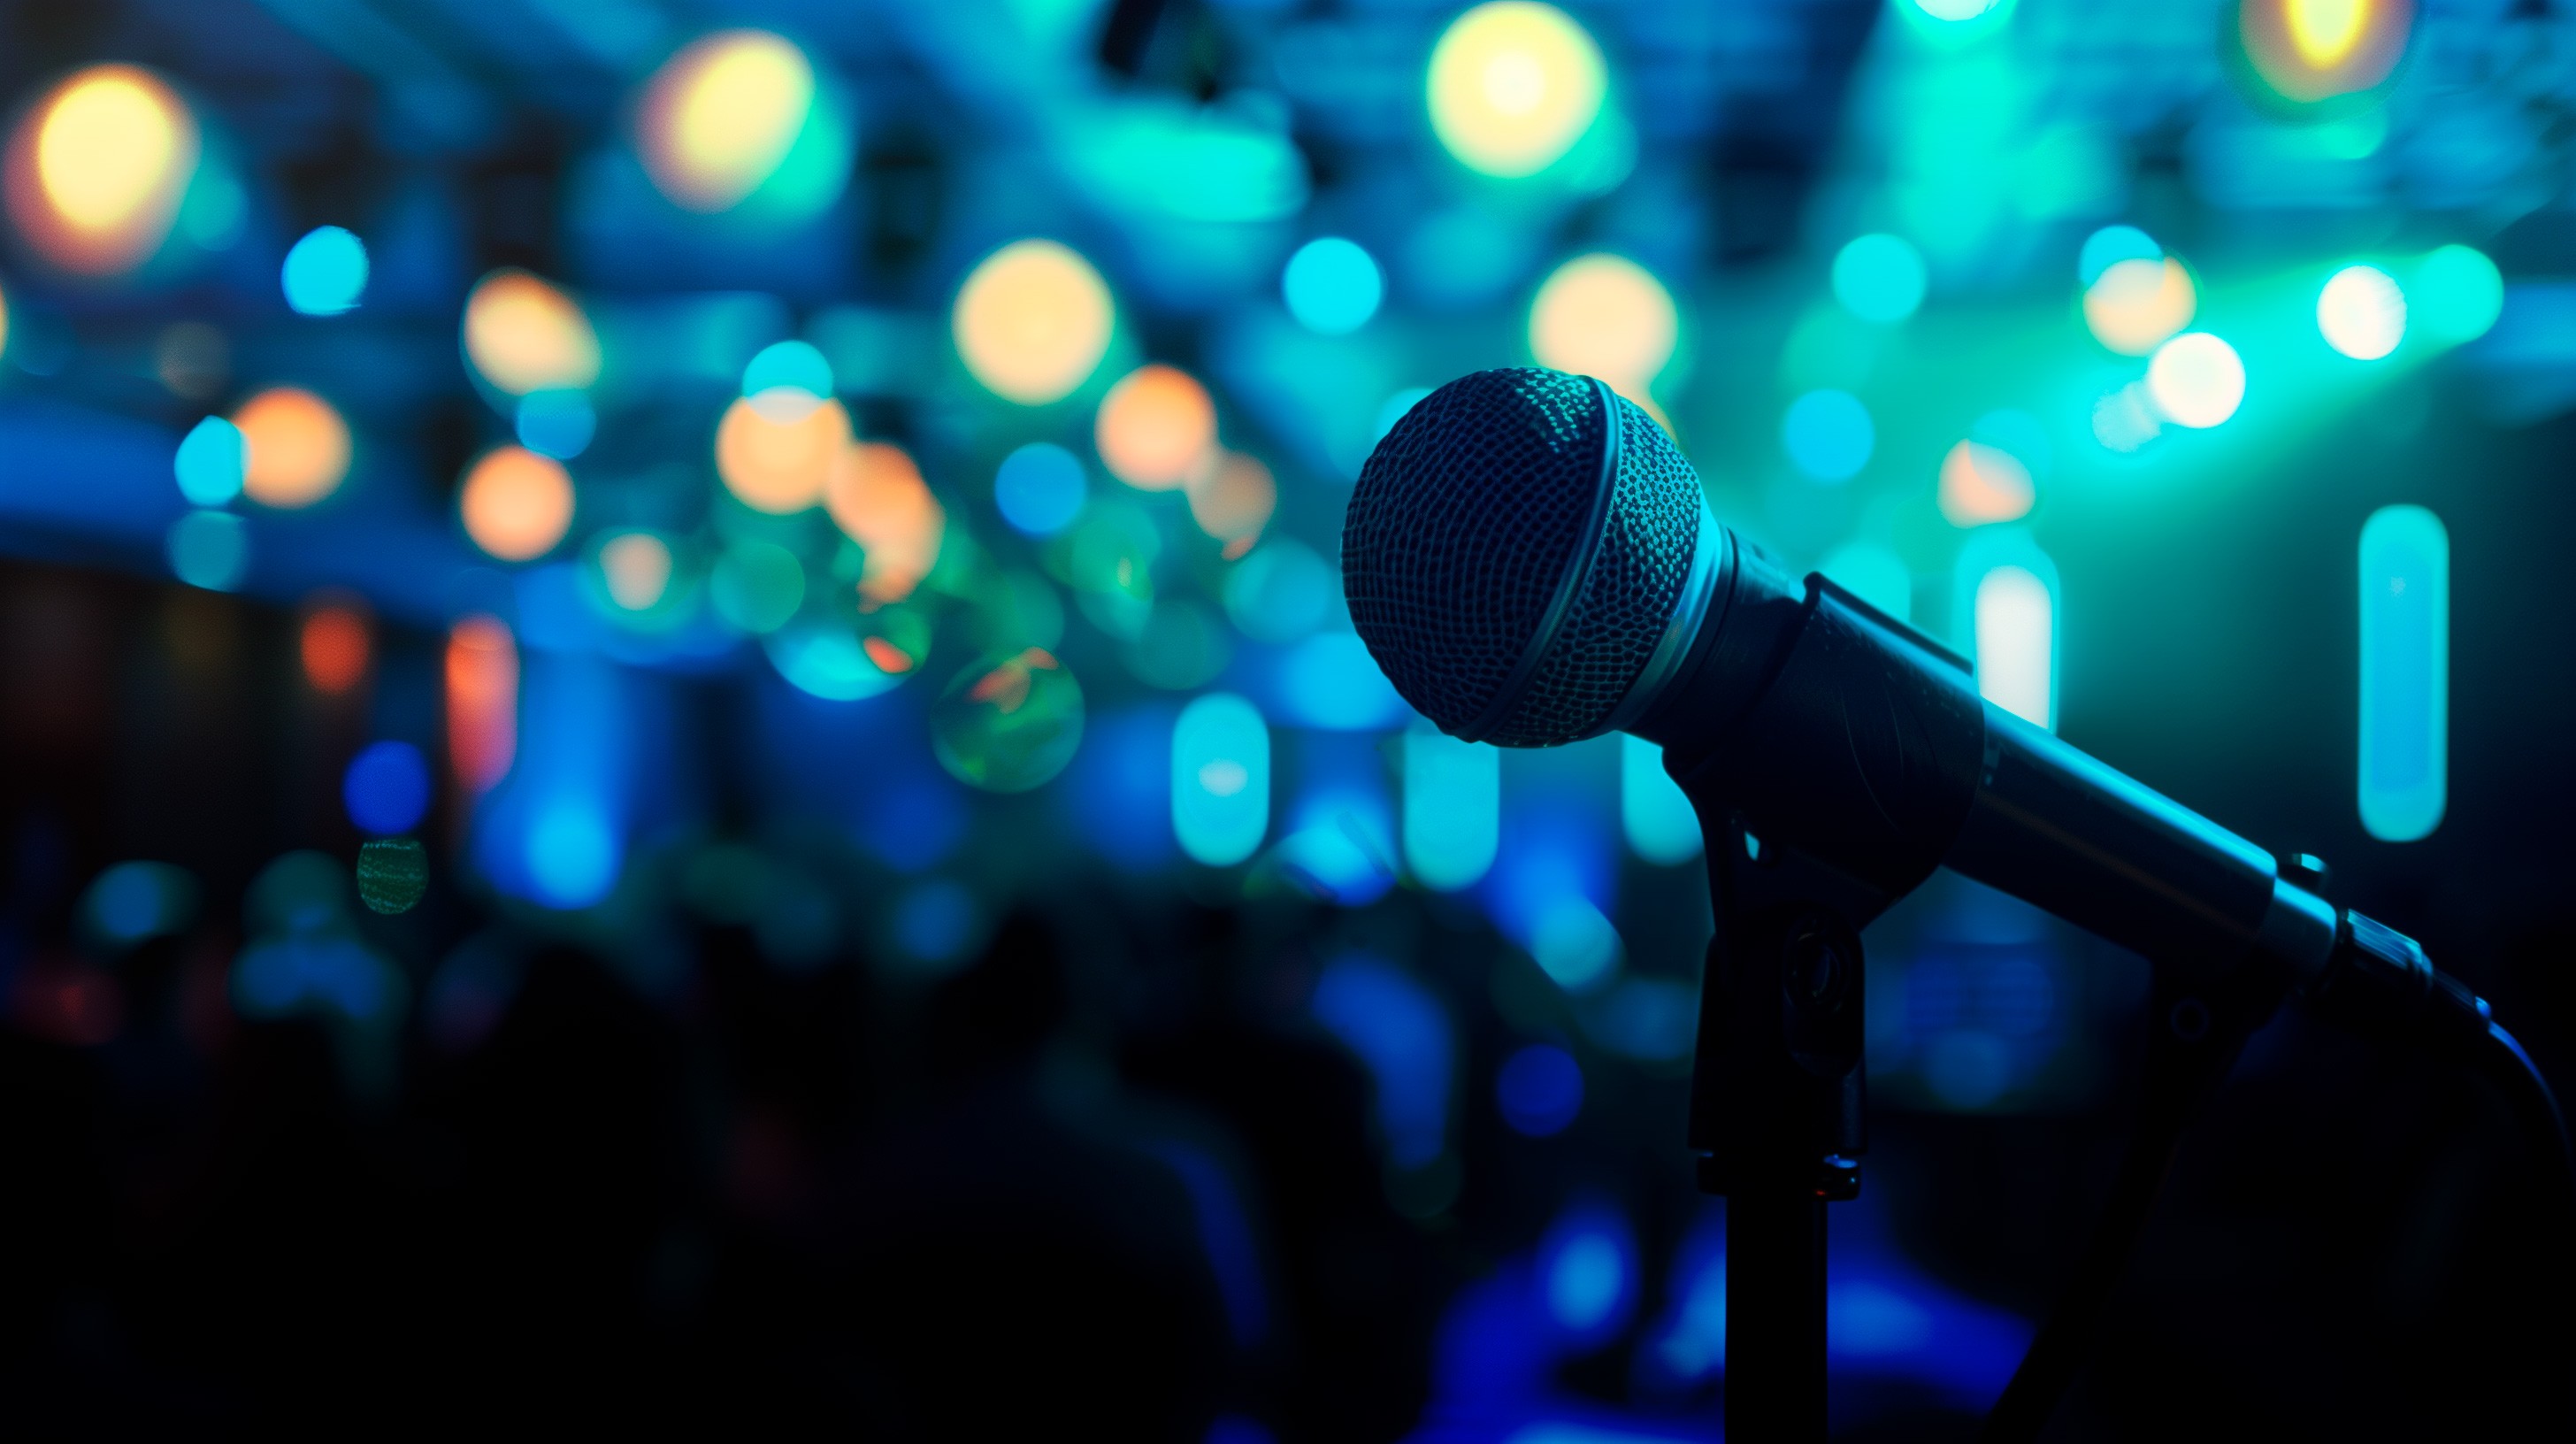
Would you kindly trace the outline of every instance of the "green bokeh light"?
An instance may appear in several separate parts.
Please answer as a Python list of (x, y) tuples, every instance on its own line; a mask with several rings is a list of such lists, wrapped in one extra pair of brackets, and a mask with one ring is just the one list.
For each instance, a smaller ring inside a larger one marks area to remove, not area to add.
[(1049, 652), (1031, 646), (1013, 654), (990, 656), (958, 672), (930, 711), (934, 750), (942, 766), (961, 781), (989, 791), (1007, 793), (1028, 791), (1056, 777), (1079, 749), (1086, 715), (1082, 690), (1070, 670)]

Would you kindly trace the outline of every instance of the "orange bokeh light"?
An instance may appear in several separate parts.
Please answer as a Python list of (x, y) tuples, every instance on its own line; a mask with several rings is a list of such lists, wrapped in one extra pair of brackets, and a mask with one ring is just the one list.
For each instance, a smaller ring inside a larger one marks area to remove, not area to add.
[(1103, 399), (1096, 419), (1095, 439), (1098, 452), (1108, 469), (1127, 484), (1145, 490), (1170, 490), (1185, 485), (1214, 459), (1218, 425), (1212, 400), (1202, 383), (1175, 367), (1152, 362), (1133, 371), (1114, 385)]
[(725, 486), (748, 507), (772, 514), (788, 514), (807, 509), (822, 500), (833, 470), (850, 443), (851, 427), (846, 409), (835, 399), (814, 404), (809, 397), (790, 403), (781, 390), (736, 400), (723, 416), (715, 441), (716, 466)]
[(371, 660), (372, 645), (367, 618), (356, 606), (336, 602), (320, 605), (307, 612), (300, 631), (300, 656), (306, 679), (313, 689), (326, 695), (340, 695), (352, 691), (365, 679)]
[(1187, 495), (1191, 515), (1202, 531), (1223, 544), (1223, 555), (1232, 560), (1249, 552), (1274, 514), (1277, 500), (1277, 487), (1270, 469), (1256, 458), (1239, 453), (1227, 453), (1220, 462), (1189, 483)]
[(597, 381), (601, 367), (601, 349), (592, 324), (577, 302), (559, 288), (523, 270), (503, 269), (486, 275), (469, 295), (463, 319), (463, 342), (467, 358), (481, 377), (498, 391), (515, 396), (537, 391), (585, 389)]
[(487, 554), (504, 561), (527, 561), (546, 554), (562, 540), (573, 518), (575, 499), (571, 478), (559, 462), (515, 445), (503, 445), (486, 454), (471, 469), (460, 492), (460, 514), (469, 537)]
[(930, 492), (911, 457), (901, 447), (879, 442), (864, 442), (845, 449), (830, 478), (825, 504), (836, 525), (863, 549), (866, 563), (858, 589), (868, 602), (878, 604), (900, 601), (909, 596), (936, 563), (945, 534), (945, 512)]
[(1964, 528), (2016, 520), (2028, 514), (2034, 505), (2035, 491), (2030, 471), (2018, 458), (1998, 447), (1962, 439), (1945, 456), (1939, 471), (1937, 498), (1940, 511), (1952, 524)]
[(92, 66), (65, 78), (28, 108), (11, 138), (5, 165), (8, 207), (21, 232), (46, 259), (70, 272), (103, 276), (127, 272), (149, 259), (167, 239), (201, 151), (198, 127), (188, 108), (158, 75), (130, 64)]
[(292, 509), (308, 506), (331, 495), (346, 477), (351, 457), (351, 437), (347, 425), (334, 408), (313, 393), (296, 387), (276, 387), (255, 395), (236, 410), (231, 419), (242, 435), (245, 453), (243, 491), (254, 500), (273, 508)]
[(505, 777), (515, 757), (517, 703), (520, 666), (515, 640), (507, 626), (495, 617), (478, 613), (459, 620), (451, 629), (445, 654), (449, 762), (455, 778), (467, 792), (480, 794)]

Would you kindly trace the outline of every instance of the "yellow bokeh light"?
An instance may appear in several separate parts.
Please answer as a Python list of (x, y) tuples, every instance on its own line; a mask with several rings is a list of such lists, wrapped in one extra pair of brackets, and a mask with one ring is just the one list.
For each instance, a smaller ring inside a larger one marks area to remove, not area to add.
[(2412, 30), (2413, 0), (2239, 0), (2237, 27), (2245, 57), (2260, 80), (2280, 97), (2303, 105), (2373, 89), (2387, 79), (2403, 54)]
[(890, 443), (867, 442), (846, 448), (831, 475), (825, 504), (836, 525), (863, 549), (865, 560), (859, 590), (867, 604), (899, 602), (909, 596), (936, 562), (945, 534), (945, 512), (930, 492), (908, 452)]
[(1670, 293), (1650, 272), (1623, 257), (1595, 253), (1566, 262), (1543, 283), (1531, 307), (1528, 341), (1534, 358), (1555, 369), (1599, 378), (1633, 400), (1645, 401), (1649, 386), (1672, 359), (1678, 339), (1677, 311)]
[(68, 270), (101, 276), (129, 270), (151, 256), (166, 239), (199, 156), (199, 132), (193, 116), (176, 94), (152, 72), (128, 65), (102, 65), (72, 74), (33, 106), (12, 140), (8, 162), (8, 203), (21, 229), (48, 259)]
[(2189, 324), (2196, 312), (2197, 293), (2189, 272), (2173, 257), (2156, 260), (2134, 257), (2108, 266), (2083, 295), (2083, 314), (2087, 327), (2102, 345), (2122, 355), (2145, 355)]
[(1119, 479), (1142, 490), (1166, 491), (1188, 484), (1216, 459), (1217, 424), (1213, 403), (1205, 388), (1185, 371), (1152, 362), (1128, 374), (1112, 387), (1102, 401), (1095, 423), (1095, 446), (1105, 466)]
[(473, 465), (460, 492), (460, 513), (467, 533), (477, 546), (496, 559), (515, 562), (532, 560), (552, 550), (562, 540), (573, 518), (575, 498), (571, 478), (559, 462), (516, 445), (506, 445), (493, 449)]
[(1535, 174), (1566, 155), (1600, 113), (1606, 91), (1606, 67), (1596, 42), (1580, 25), (1557, 8), (1530, 0), (1494, 0), (1466, 12), (1448, 27), (1434, 49), (1427, 78), (1427, 101), (1433, 129), (1446, 150), (1472, 169), (1502, 178)]
[(277, 387), (258, 393), (240, 406), (231, 419), (242, 435), (244, 451), (243, 491), (253, 500), (270, 507), (292, 509), (309, 506), (334, 493), (346, 476), (351, 457), (351, 435), (345, 422), (333, 407), (312, 392), (292, 387)]
[(2313, 68), (2327, 69), (2345, 60), (2362, 39), (2370, 16), (2370, 0), (2286, 0), (2286, 16), (2292, 41), (2301, 58)]
[(706, 36), (678, 52), (657, 71), (647, 86), (639, 114), (639, 152), (649, 176), (666, 197), (686, 209), (711, 214), (737, 206), (779, 169), (810, 115), (816, 96), (816, 76), (810, 61), (797, 47), (776, 35), (756, 30), (734, 30)]
[(642, 612), (654, 607), (667, 593), (674, 570), (674, 560), (669, 547), (662, 539), (648, 532), (628, 532), (610, 539), (601, 546), (599, 554), (600, 573), (611, 600), (624, 610)]
[(1946, 454), (1939, 470), (1937, 500), (1943, 516), (1954, 525), (1964, 528), (2016, 520), (2030, 513), (2035, 499), (2033, 480), (2022, 462), (2004, 449), (1963, 439)]
[(1250, 552), (1276, 511), (1277, 485), (1269, 468), (1252, 456), (1231, 452), (1188, 484), (1187, 499), (1193, 519), (1204, 533), (1222, 544), (1222, 554), (1230, 560)]
[(1090, 377), (1108, 348), (1114, 322), (1114, 306), (1105, 282), (1085, 258), (1057, 242), (1032, 237), (1002, 247), (974, 268), (959, 291), (951, 320), (958, 355), (978, 382), (1001, 397), (1025, 405), (1044, 405), (1063, 398)]
[(469, 296), (464, 313), (463, 334), (467, 357), (481, 377), (497, 390), (514, 397), (538, 391), (589, 388), (598, 378), (602, 358), (596, 333), (582, 308), (567, 293), (526, 271), (503, 268), (484, 277)]
[(719, 426), (714, 446), (718, 473), (728, 489), (748, 507), (775, 515), (803, 511), (822, 500), (833, 468), (851, 440), (851, 427), (846, 409), (836, 400), (814, 402), (809, 394), (791, 398), (779, 396), (780, 387), (757, 398), (738, 398), (728, 409)]

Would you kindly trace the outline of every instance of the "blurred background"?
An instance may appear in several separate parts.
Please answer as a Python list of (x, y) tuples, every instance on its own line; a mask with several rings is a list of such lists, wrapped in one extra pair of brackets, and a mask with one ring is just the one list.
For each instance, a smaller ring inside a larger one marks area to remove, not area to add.
[[(1716, 1438), (1726, 1339), (1721, 1205), (1696, 1195), (1681, 1139), (1708, 896), (1697, 825), (1650, 747), (1626, 738), (1509, 756), (1434, 733), (1385, 684), (1338, 598), (1339, 515), (1372, 444), (1428, 388), (1474, 368), (1538, 363), (1603, 377), (1671, 430), (1727, 523), (1973, 655), (1985, 694), (2271, 848), (2326, 857), (2332, 896), (2412, 932), (2570, 1077), (2570, 438), (2576, 398), (2576, 20), (2559, 0), (1733, 0), (1702, 4), (1412, 0), (20, 0), (0, 7), (0, 848), (0, 1409), (15, 1434), (389, 1430), (514, 1418), (926, 1438), (1637, 1442)], [(2495, 1101), (2436, 1069), (2281, 1018), (2190, 1142), (2062, 1438), (2420, 1437), (2570, 1420), (2555, 1236)], [(1832, 1218), (1834, 1421), (1846, 1438), (1964, 1438), (2006, 1379), (2090, 1222), (2127, 1125), (2144, 964), (1946, 874), (1870, 931), (1868, 1185)]]

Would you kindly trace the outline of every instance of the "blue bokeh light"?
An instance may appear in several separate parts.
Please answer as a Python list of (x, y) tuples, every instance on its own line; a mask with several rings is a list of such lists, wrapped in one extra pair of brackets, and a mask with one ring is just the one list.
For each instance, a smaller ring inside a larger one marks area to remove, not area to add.
[(342, 227), (325, 225), (306, 233), (290, 250), (281, 268), (281, 283), (288, 305), (298, 313), (311, 316), (330, 316), (356, 309), (368, 283), (370, 267), (366, 248), (359, 238)]
[(167, 532), (166, 552), (173, 574), (186, 584), (212, 591), (230, 591), (241, 581), (249, 562), (249, 543), (246, 525), (240, 517), (222, 511), (194, 510), (180, 517)]
[(1354, 632), (1327, 632), (1310, 637), (1282, 654), (1278, 685), (1286, 719), (1297, 725), (1337, 731), (1365, 731), (1399, 727), (1410, 717), (1409, 709)]
[(1843, 482), (1857, 474), (1868, 462), (1875, 446), (1875, 426), (1863, 402), (1848, 392), (1828, 389), (1808, 392), (1791, 403), (1783, 418), (1780, 435), (1785, 453), (1802, 474), (1822, 482)]
[(1009, 524), (1026, 534), (1044, 536), (1060, 532), (1079, 518), (1087, 499), (1087, 480), (1081, 461), (1065, 448), (1046, 442), (1031, 442), (1012, 451), (997, 469), (994, 485), (996, 506)]
[(174, 456), (174, 472), (180, 492), (194, 507), (222, 507), (238, 496), (242, 490), (247, 453), (243, 434), (230, 419), (210, 415), (200, 420), (183, 438)]
[(1340, 237), (1323, 237), (1308, 242), (1291, 257), (1282, 275), (1282, 296), (1291, 314), (1309, 330), (1325, 335), (1346, 335), (1366, 324), (1379, 309), (1385, 287), (1377, 262), (1359, 244)]
[(1549, 1044), (1532, 1044), (1513, 1053), (1496, 1073), (1496, 1098), (1507, 1125), (1528, 1137), (1548, 1137), (1564, 1130), (1579, 1113), (1585, 1088), (1579, 1063), (1565, 1049)]
[(615, 883), (620, 861), (618, 841), (596, 808), (579, 799), (557, 799), (542, 808), (527, 836), (525, 865), (538, 900), (561, 911), (590, 907), (605, 898)]
[(586, 450), (596, 433), (596, 415), (587, 397), (579, 391), (551, 390), (534, 392), (522, 398), (516, 409), (515, 432), (521, 443), (530, 450), (560, 460), (570, 460)]
[(1375, 1081), (1378, 1121), (1391, 1163), (1408, 1169), (1428, 1165), (1443, 1153), (1453, 1044), (1451, 1020), (1439, 996), (1402, 968), (1373, 956), (1351, 955), (1329, 964), (1322, 972), (1309, 1004), (1316, 1020), (1356, 1055)]
[(410, 743), (387, 739), (368, 746), (353, 759), (344, 774), (342, 794), (348, 817), (362, 831), (378, 836), (408, 833), (420, 823), (431, 801), (432, 781), (429, 767), (421, 751)]
[(974, 897), (963, 885), (949, 879), (923, 881), (906, 891), (897, 904), (893, 922), (895, 941), (911, 958), (921, 963), (944, 964), (959, 960), (973, 936), (976, 913)]

